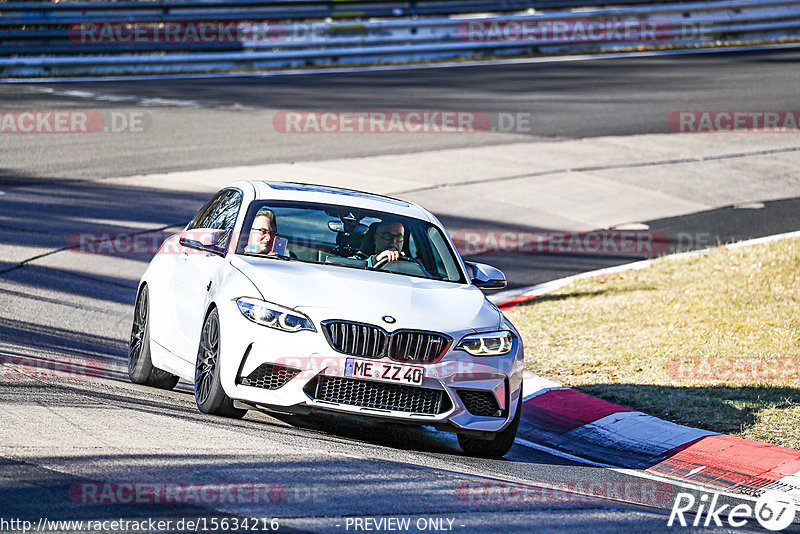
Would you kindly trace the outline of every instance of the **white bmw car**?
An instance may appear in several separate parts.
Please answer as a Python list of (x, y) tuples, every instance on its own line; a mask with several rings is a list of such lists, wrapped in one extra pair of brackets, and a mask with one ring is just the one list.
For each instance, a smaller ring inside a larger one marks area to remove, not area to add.
[(505, 275), (490, 266), (463, 261), (440, 222), (426, 209), (398, 199), (344, 189), (283, 182), (241, 181), (222, 189), (204, 206), (182, 232), (166, 239), (142, 277), (136, 302), (129, 354), (129, 377), (135, 383), (170, 389), (182, 378), (194, 383), (197, 405), (203, 413), (240, 418), (250, 409), (287, 413), (338, 413), (431, 427), (457, 433), (461, 448), (470, 455), (498, 457), (507, 453), (515, 440), (521, 409), (523, 346), (516, 329), (480, 290), (505, 287)]

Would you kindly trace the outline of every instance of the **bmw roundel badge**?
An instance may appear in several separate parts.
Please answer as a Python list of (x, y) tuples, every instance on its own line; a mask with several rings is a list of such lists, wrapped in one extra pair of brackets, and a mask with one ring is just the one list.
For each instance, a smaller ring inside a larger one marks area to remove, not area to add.
[(382, 320), (389, 324), (394, 324), (396, 321), (397, 320), (393, 317), (389, 315), (386, 315), (382, 317)]

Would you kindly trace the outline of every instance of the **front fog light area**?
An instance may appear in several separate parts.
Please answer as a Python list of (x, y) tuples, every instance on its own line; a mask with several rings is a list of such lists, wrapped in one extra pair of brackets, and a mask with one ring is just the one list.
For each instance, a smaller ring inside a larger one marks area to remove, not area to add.
[(474, 356), (498, 356), (507, 354), (513, 349), (513, 334), (508, 331), (495, 332), (478, 334), (465, 336), (461, 341), (456, 348), (464, 351)]
[(251, 321), (260, 325), (288, 332), (297, 332), (303, 330), (316, 331), (310, 319), (304, 315), (296, 311), (271, 303), (257, 299), (244, 297), (236, 300), (237, 307), (244, 316)]

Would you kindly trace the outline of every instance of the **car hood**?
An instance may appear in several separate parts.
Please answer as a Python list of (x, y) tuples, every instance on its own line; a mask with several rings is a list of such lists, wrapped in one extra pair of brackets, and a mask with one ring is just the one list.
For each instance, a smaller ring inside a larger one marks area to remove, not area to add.
[[(300, 310), (317, 319), (345, 319), (381, 325), (388, 330), (410, 328), (454, 332), (494, 329), (500, 327), (501, 315), (498, 309), (486, 299), (481, 290), (471, 285), (429, 280), (401, 275), (343, 267), (255, 257), (234, 256), (230, 263), (249, 278), (267, 301)], [(380, 319), (388, 314), (397, 321), (390, 325)]]

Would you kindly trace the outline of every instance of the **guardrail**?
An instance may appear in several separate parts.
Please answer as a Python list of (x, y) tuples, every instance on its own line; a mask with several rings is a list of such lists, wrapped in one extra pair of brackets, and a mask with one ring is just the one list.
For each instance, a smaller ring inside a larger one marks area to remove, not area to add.
[[(158, 0), (88, 1), (84, 0), (59, 2), (0, 2), (4, 14), (0, 21), (0, 25), (22, 21), (26, 23), (55, 24), (85, 21), (94, 18), (101, 20), (111, 14), (117, 19), (136, 20), (143, 16), (156, 17), (162, 21), (177, 20), (187, 17), (226, 17), (268, 19), (311, 18), (349, 18), (446, 15), (461, 13), (488, 12), (507, 12), (528, 9), (535, 4), (529, 0), (504, 0), (492, 2), (483, 0), (433, 1), (424, 0), (401, 2), (393, 0), (352, 1), (348, 0)], [(567, 7), (591, 5), (603, 0), (545, 0), (544, 5)], [(643, 0), (623, 0), (617, 3), (631, 2), (637, 3)]]
[[(368, 62), (401, 62), (454, 57), (606, 50), (642, 46), (690, 46), (710, 43), (762, 41), (800, 37), (800, 0), (716, 0), (661, 4), (648, 3), (644, 0), (615, 0), (614, 7), (590, 7), (589, 3), (601, 0), (553, 0), (544, 11), (539, 3), (517, 1), (497, 2), (352, 2), (221, 0), (82, 1), (51, 3), (13, 2), (0, 3), (0, 73), (4, 76), (44, 76), (130, 74), (218, 71), (236, 69), (265, 69)], [(323, 21), (306, 14), (327, 14)], [(333, 15), (352, 17), (345, 20), (331, 20)], [(444, 12), (447, 16), (416, 16)], [(477, 12), (492, 5), (492, 13)], [(374, 15), (392, 13), (391, 18)]]

